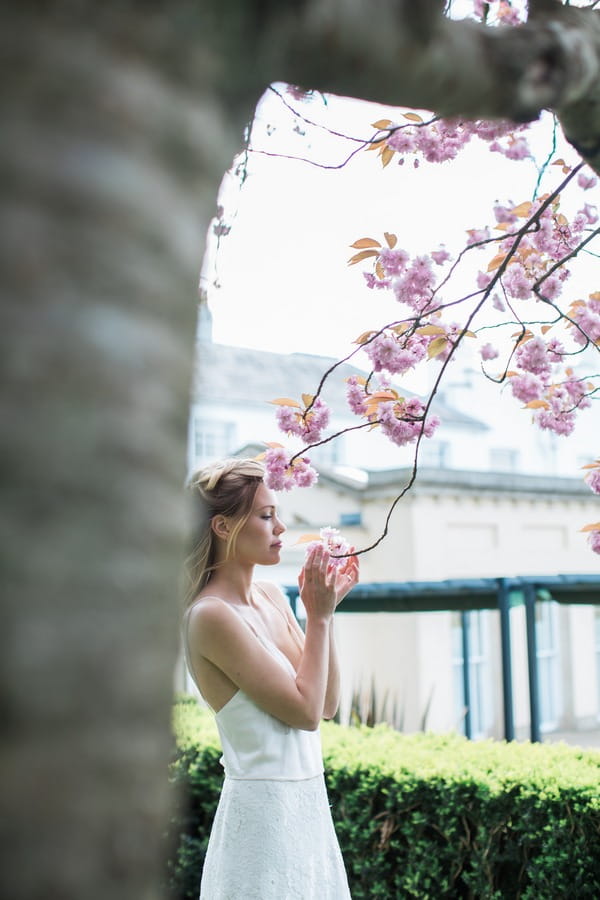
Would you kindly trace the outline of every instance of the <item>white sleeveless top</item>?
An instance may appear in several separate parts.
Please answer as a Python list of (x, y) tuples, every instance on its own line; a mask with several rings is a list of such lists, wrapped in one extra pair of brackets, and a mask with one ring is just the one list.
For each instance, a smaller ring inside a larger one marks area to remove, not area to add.
[[(215, 715), (223, 753), (221, 760), (226, 776), (233, 779), (250, 780), (298, 780), (312, 778), (323, 773), (322, 751), (319, 731), (309, 731), (293, 728), (260, 708), (242, 691), (238, 690)], [(290, 661), (273, 642), (259, 635), (246, 620), (240, 612), (236, 610), (244, 622), (271, 655), (278, 660), (289, 676), (295, 678), (295, 671)], [(192, 675), (187, 642), (187, 614), (184, 623), (184, 646), (189, 669)]]

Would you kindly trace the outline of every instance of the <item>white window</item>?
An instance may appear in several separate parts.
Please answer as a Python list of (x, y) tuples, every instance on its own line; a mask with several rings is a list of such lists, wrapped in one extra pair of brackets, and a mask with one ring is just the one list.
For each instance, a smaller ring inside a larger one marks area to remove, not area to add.
[(560, 664), (558, 636), (558, 604), (548, 601), (536, 602), (535, 615), (540, 715), (540, 729), (548, 731), (558, 727), (561, 711), (560, 673), (559, 668)]
[[(493, 710), (489, 674), (489, 612), (485, 610), (474, 610), (465, 612), (468, 635), (469, 650), (468, 669), (470, 699), (471, 737), (483, 737), (488, 733), (493, 723)], [(458, 720), (461, 724), (461, 730), (465, 733), (466, 709), (463, 678), (463, 634), (462, 617), (460, 613), (454, 613), (452, 620), (453, 660), (453, 671), (455, 706)]]
[(236, 449), (234, 445), (235, 435), (235, 423), (216, 420), (208, 420), (194, 414), (191, 433), (191, 452), (194, 467), (201, 464), (226, 456)]
[(519, 465), (519, 452), (516, 448), (498, 447), (490, 449), (490, 468), (492, 471), (509, 472), (513, 472), (517, 470)]
[(419, 450), (419, 461), (421, 465), (439, 468), (447, 468), (449, 464), (450, 454), (450, 444), (447, 442), (435, 440), (423, 440), (420, 445)]

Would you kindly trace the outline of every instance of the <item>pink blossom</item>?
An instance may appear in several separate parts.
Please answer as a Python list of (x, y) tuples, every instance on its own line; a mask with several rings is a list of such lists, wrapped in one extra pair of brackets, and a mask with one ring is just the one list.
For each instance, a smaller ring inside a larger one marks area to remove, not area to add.
[(513, 297), (519, 299), (529, 299), (531, 296), (531, 286), (521, 266), (517, 264), (513, 264), (508, 267), (508, 271), (502, 276), (502, 282), (508, 294)]
[(365, 415), (367, 408), (365, 402), (366, 393), (363, 386), (358, 381), (357, 376), (350, 376), (347, 380), (347, 387), (346, 394), (349, 406), (353, 413), (360, 416)]
[(523, 138), (519, 138), (509, 142), (508, 146), (504, 151), (504, 155), (511, 160), (521, 160), (531, 156), (531, 152), (527, 141)]
[(467, 231), (468, 238), (467, 239), (467, 246), (469, 246), (489, 240), (490, 236), (489, 229), (487, 227), (480, 229), (471, 229)]
[(495, 293), (492, 299), (492, 304), (493, 308), (494, 308), (500, 312), (505, 312), (505, 306), (499, 295), (500, 294)]
[(379, 260), (387, 276), (396, 275), (403, 271), (409, 259), (408, 253), (401, 249), (382, 248), (379, 256)]
[(514, 224), (518, 221), (518, 217), (513, 213), (510, 208), (498, 204), (492, 208), (497, 222), (502, 223)]
[(544, 298), (550, 300), (556, 300), (562, 291), (562, 281), (555, 273), (543, 279), (538, 288), (540, 295)]
[(511, 378), (510, 384), (513, 395), (519, 400), (525, 403), (540, 399), (543, 393), (544, 386), (539, 377), (531, 373), (526, 372), (520, 375), (516, 375)]
[(393, 150), (399, 153), (406, 154), (414, 152), (416, 148), (416, 137), (413, 128), (398, 128), (387, 140), (387, 145)]
[(350, 544), (346, 541), (338, 530), (332, 527), (320, 528), (320, 540), (316, 541), (312, 541), (308, 544), (306, 552), (307, 557), (312, 547), (322, 544), (332, 555), (329, 562), (336, 568), (343, 566), (347, 563), (347, 557), (352, 551)]
[(476, 281), (477, 287), (481, 290), (486, 290), (493, 278), (493, 274), (479, 271), (476, 277)]
[(424, 406), (417, 398), (413, 398), (406, 404), (403, 400), (393, 401), (385, 401), (379, 404), (377, 416), (383, 432), (395, 443), (400, 446), (415, 442), (421, 433), (426, 437), (431, 437), (440, 423), (438, 416), (431, 416), (427, 422), (423, 423)]
[(600, 554), (600, 530), (594, 530), (589, 533), (588, 537), (588, 541), (593, 552)]
[(599, 217), (597, 207), (590, 204), (585, 204), (581, 212), (588, 224), (593, 225), (597, 223)]
[(492, 344), (488, 342), (481, 347), (480, 353), (482, 360), (487, 361), (497, 358), (499, 355), (498, 349), (494, 348)]
[(307, 444), (316, 443), (321, 439), (322, 432), (329, 422), (330, 414), (329, 408), (321, 398), (317, 397), (308, 412), (299, 412), (296, 408), (288, 406), (279, 406), (276, 413), (277, 422), (281, 430), (289, 434), (293, 434), (299, 437)]
[(450, 259), (450, 255), (445, 248), (441, 247), (438, 251), (432, 251), (430, 255), (434, 261), (437, 265), (441, 265)]
[(520, 368), (537, 375), (541, 376), (546, 375), (550, 372), (551, 366), (548, 356), (546, 344), (540, 337), (536, 337), (525, 342), (519, 345), (515, 355), (515, 361)]
[(600, 494), (600, 467), (596, 467), (596, 468), (589, 470), (584, 479), (587, 484), (590, 488), (595, 494)]
[(579, 187), (584, 190), (588, 190), (596, 186), (598, 180), (596, 176), (590, 173), (589, 174), (584, 170), (578, 174), (577, 182)]
[(265, 479), (266, 486), (275, 491), (290, 491), (294, 486), (305, 487), (313, 486), (319, 475), (311, 466), (308, 457), (297, 457), (292, 463), (290, 455), (284, 448), (276, 447), (267, 449), (265, 456), (265, 466), (266, 470)]

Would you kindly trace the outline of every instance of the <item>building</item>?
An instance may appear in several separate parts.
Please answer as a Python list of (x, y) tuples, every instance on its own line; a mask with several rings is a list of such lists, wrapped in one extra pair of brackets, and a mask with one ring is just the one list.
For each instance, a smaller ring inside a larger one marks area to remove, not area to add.
[[(382, 435), (350, 433), (324, 446), (313, 458), (320, 471), (319, 484), (309, 491), (295, 490), (279, 498), (288, 533), (278, 577), (283, 585), (294, 585), (304, 555), (297, 538), (326, 526), (338, 527), (357, 548), (376, 546), (361, 558), (362, 582), (437, 581), (447, 579), (600, 572), (599, 558), (590, 552), (580, 527), (598, 519), (598, 500), (574, 472), (585, 461), (588, 435), (560, 446), (555, 439), (533, 430), (524, 416), (520, 423), (513, 407), (503, 407), (496, 396), (482, 408), (490, 413), (486, 422), (438, 397), (435, 410), (444, 423), (435, 439), (423, 442), (417, 478), (390, 516), (387, 537), (380, 541), (391, 505), (413, 478), (411, 449), (394, 447)], [(461, 730), (464, 718), (460, 613), (449, 611), (421, 613), (342, 613), (336, 617), (344, 688), (342, 719), (347, 718), (354, 703), (370, 704), (374, 695), (379, 714), (407, 729)], [(225, 454), (256, 455), (262, 448), (260, 441), (287, 442), (277, 429), (271, 399), (314, 391), (333, 361), (304, 354), (281, 355), (213, 344), (207, 331), (208, 316), (201, 319), (197, 376), (190, 418), (190, 469)], [(578, 731), (583, 735), (600, 727), (600, 606), (561, 607), (548, 601), (537, 605), (538, 656), (542, 729), (547, 733)], [(502, 737), (499, 622), (496, 610), (469, 612), (471, 643), (470, 661), (473, 734)], [(524, 611), (519, 606), (512, 610), (516, 735), (528, 735), (529, 718)], [(340, 429), (358, 422), (345, 406), (343, 379), (359, 371), (346, 363), (336, 371), (337, 388), (326, 395)], [(475, 402), (468, 389), (469, 373), (461, 372), (455, 395)]]

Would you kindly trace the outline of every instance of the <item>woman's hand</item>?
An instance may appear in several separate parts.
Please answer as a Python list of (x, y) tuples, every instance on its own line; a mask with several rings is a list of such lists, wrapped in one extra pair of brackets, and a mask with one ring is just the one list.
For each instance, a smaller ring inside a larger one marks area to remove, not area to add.
[(357, 556), (353, 555), (346, 558), (341, 566), (336, 569), (335, 587), (336, 593), (336, 607), (359, 581), (359, 561)]
[(331, 562), (330, 554), (322, 544), (315, 544), (309, 551), (305, 562), (298, 579), (301, 599), (308, 617), (331, 618), (338, 602), (337, 577), (337, 570)]
[(321, 545), (316, 545), (310, 549), (303, 568), (300, 573), (298, 580), (302, 602), (306, 609), (308, 615), (312, 613), (319, 615), (316, 606), (320, 603), (324, 603), (326, 608), (332, 593), (334, 598), (334, 605), (330, 613), (324, 613), (329, 616), (349, 592), (359, 581), (359, 562), (357, 557), (353, 555), (348, 557), (341, 566), (337, 567), (332, 563), (329, 552)]

